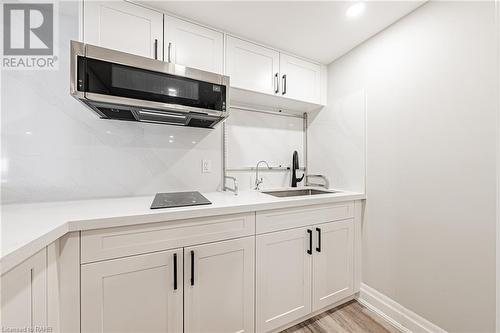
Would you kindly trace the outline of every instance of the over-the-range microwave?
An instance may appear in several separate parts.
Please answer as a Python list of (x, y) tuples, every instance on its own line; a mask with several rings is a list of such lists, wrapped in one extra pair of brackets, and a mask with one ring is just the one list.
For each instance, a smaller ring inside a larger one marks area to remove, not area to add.
[(87, 44), (71, 41), (71, 82), (70, 87), (71, 95), (84, 103), (102, 118), (197, 127), (210, 128), (228, 116), (229, 77), (196, 69)]

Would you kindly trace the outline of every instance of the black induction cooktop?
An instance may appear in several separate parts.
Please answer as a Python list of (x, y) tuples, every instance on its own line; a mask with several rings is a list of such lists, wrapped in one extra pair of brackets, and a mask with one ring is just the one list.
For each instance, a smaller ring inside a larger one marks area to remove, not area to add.
[(161, 193), (157, 193), (155, 197), (151, 206), (151, 209), (169, 208), (178, 207), (190, 206), (203, 205), (208, 205), (212, 203), (197, 191), (192, 192), (181, 192)]

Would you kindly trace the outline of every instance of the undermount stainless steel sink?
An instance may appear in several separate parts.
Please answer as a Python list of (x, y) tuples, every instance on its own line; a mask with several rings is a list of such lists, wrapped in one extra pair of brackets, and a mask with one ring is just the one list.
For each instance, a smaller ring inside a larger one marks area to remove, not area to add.
[(295, 190), (290, 190), (268, 191), (263, 191), (262, 193), (270, 195), (277, 197), (284, 197), (305, 196), (336, 193), (339, 191), (330, 191), (314, 189), (299, 189)]

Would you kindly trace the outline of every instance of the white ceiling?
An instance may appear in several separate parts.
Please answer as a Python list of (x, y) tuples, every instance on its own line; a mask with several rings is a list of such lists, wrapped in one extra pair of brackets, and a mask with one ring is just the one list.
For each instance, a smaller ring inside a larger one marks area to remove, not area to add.
[(426, 1), (365, 1), (366, 9), (360, 17), (354, 18), (347, 18), (345, 14), (347, 8), (354, 2), (350, 1), (230, 1), (153, 1), (140, 1), (152, 7), (173, 13), (228, 32), (307, 58), (327, 64), (350, 50), (354, 47), (409, 13)]

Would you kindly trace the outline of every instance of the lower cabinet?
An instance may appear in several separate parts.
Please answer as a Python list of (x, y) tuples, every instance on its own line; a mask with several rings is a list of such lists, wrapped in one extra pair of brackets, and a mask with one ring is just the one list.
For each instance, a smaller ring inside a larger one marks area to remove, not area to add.
[(307, 252), (309, 246), (306, 228), (299, 228), (256, 236), (256, 332), (265, 332), (284, 325), (302, 317), (311, 312), (311, 270), (312, 258)]
[(249, 332), (253, 332), (254, 290), (254, 237), (243, 238), (172, 250), (86, 264), (81, 266), (81, 312), (82, 332)]
[(313, 249), (315, 254), (312, 256), (313, 264), (312, 303), (312, 311), (316, 311), (325, 307), (353, 294), (353, 275), (354, 225), (352, 220), (348, 220), (317, 225), (313, 226), (313, 231), (316, 236), (316, 245)]
[(359, 289), (360, 206), (354, 203), (340, 203), (334, 205), (266, 211), (256, 214), (246, 213), (165, 223), (160, 225), (131, 226), (100, 230), (70, 233), (4, 273), (0, 276), (1, 314), (1, 327), (11, 331), (33, 331), (51, 328), (54, 332), (147, 333), (244, 333), (276, 331), (304, 319), (344, 300)]
[(190, 333), (199, 332), (235, 333), (254, 332), (254, 269), (255, 265), (254, 254), (254, 237), (238, 239), (191, 247), (184, 249), (185, 262), (184, 271), (184, 332)]
[(82, 265), (81, 270), (81, 332), (182, 332), (183, 318), (183, 271), (183, 249), (172, 250), (117, 259)]
[(1, 293), (1, 323), (2, 331), (17, 332), (33, 332), (47, 329), (47, 273), (46, 269), (47, 257), (46, 248), (40, 251), (17, 266), (2, 275), (0, 279)]
[(353, 294), (353, 283), (354, 219), (327, 223), (260, 235), (256, 236), (256, 332), (267, 332), (288, 324), (309, 314), (333, 304)]

